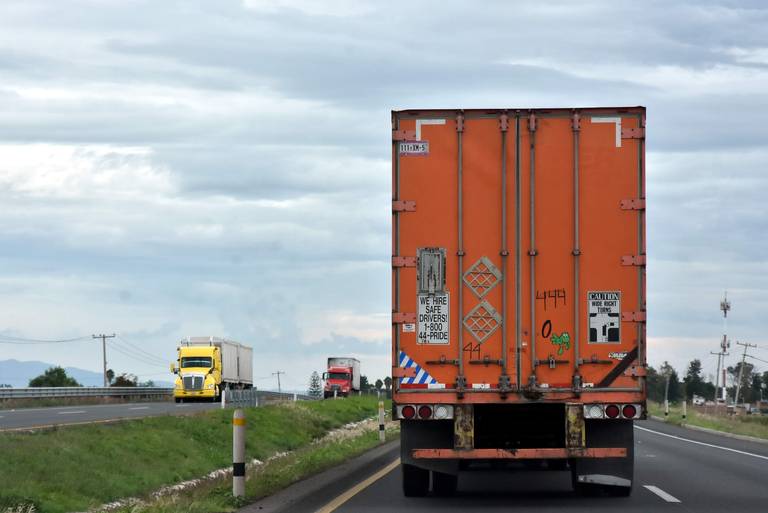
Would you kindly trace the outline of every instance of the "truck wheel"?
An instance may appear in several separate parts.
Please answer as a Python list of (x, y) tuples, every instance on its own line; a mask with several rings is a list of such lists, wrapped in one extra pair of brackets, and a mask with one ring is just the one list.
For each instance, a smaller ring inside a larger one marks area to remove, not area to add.
[(176, 404), (180, 403), (180, 398), (174, 398), (175, 403), (178, 403)]
[(402, 474), (402, 480), (403, 494), (407, 497), (422, 497), (428, 494), (429, 487), (429, 480), (430, 474), (429, 470), (423, 469), (407, 464), (401, 464)]
[(458, 479), (458, 475), (438, 472), (432, 471), (432, 485), (435, 495), (442, 496), (451, 496), (455, 494), (457, 487)]

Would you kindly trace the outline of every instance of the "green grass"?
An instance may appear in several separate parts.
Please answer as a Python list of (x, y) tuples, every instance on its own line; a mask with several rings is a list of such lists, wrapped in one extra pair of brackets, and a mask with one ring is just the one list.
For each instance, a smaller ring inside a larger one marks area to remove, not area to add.
[[(258, 499), (272, 494), (288, 486), (293, 483), (339, 464), (379, 445), (377, 430), (370, 430), (354, 438), (308, 446), (247, 472), (246, 497), (240, 500), (233, 499), (231, 477), (216, 479), (182, 493), (148, 500), (146, 503), (117, 509), (114, 513), (173, 513), (181, 511), (188, 513), (207, 513), (230, 512)], [(391, 440), (400, 435), (398, 430), (387, 430), (387, 440)]]
[[(0, 511), (18, 504), (33, 503), (40, 512), (82, 511), (119, 498), (141, 495), (166, 485), (202, 476), (213, 470), (231, 465), (232, 443), (232, 410), (214, 410), (198, 415), (183, 417), (167, 416), (105, 424), (64, 427), (54, 430), (29, 433), (0, 433)], [(346, 423), (373, 416), (378, 408), (376, 398), (362, 397), (342, 400), (284, 404), (246, 410), (247, 422), (247, 458), (265, 459), (276, 452), (293, 450), (306, 446), (329, 431)]]
[[(739, 416), (727, 417), (703, 414), (696, 412), (692, 406), (688, 406), (686, 419), (682, 420), (682, 406), (678, 404), (670, 404), (670, 412), (666, 422), (677, 425), (687, 424), (719, 431), (768, 439), (768, 416)], [(648, 401), (649, 414), (664, 418), (664, 408), (662, 404)]]

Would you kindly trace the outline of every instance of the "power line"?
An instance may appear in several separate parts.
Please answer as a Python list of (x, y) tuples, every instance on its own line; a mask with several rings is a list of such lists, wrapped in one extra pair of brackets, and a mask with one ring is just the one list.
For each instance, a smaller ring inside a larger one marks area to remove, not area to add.
[(167, 364), (167, 360), (146, 351), (131, 342), (127, 340), (122, 336), (119, 335), (116, 337), (134, 350), (144, 355), (149, 359), (155, 360), (159, 363)]
[(68, 339), (33, 339), (0, 335), (0, 344), (27, 345), (50, 344), (69, 343), (81, 341), (88, 339), (88, 336), (84, 336)]
[(748, 357), (757, 360), (761, 362), (766, 363), (768, 364), (768, 360), (766, 360), (750, 355), (745, 355)]
[(120, 346), (113, 342), (109, 343), (111, 348), (132, 359), (143, 364), (152, 366), (154, 368), (160, 368), (159, 363), (148, 359), (139, 354), (133, 353), (126, 349)]

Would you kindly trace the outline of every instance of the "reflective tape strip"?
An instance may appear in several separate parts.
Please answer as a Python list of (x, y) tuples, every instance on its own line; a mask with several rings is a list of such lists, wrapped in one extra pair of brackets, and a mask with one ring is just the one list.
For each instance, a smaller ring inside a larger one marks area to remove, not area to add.
[(246, 424), (246, 419), (244, 418), (240, 419), (238, 418), (234, 418), (233, 421), (233, 425), (238, 426), (245, 426)]

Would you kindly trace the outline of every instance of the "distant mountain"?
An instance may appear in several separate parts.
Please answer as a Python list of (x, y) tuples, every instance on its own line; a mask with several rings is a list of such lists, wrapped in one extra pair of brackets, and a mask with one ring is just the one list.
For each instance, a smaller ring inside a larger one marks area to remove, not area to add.
[[(0, 385), (10, 385), (15, 388), (27, 387), (31, 379), (45, 372), (49, 368), (57, 365), (38, 361), (20, 361), (13, 359), (7, 360), (0, 360)], [(73, 367), (65, 367), (66, 374), (72, 377), (79, 383), (84, 386), (95, 386), (99, 387), (103, 386), (103, 374)], [(172, 383), (163, 381), (153, 380), (158, 387), (173, 387)]]

